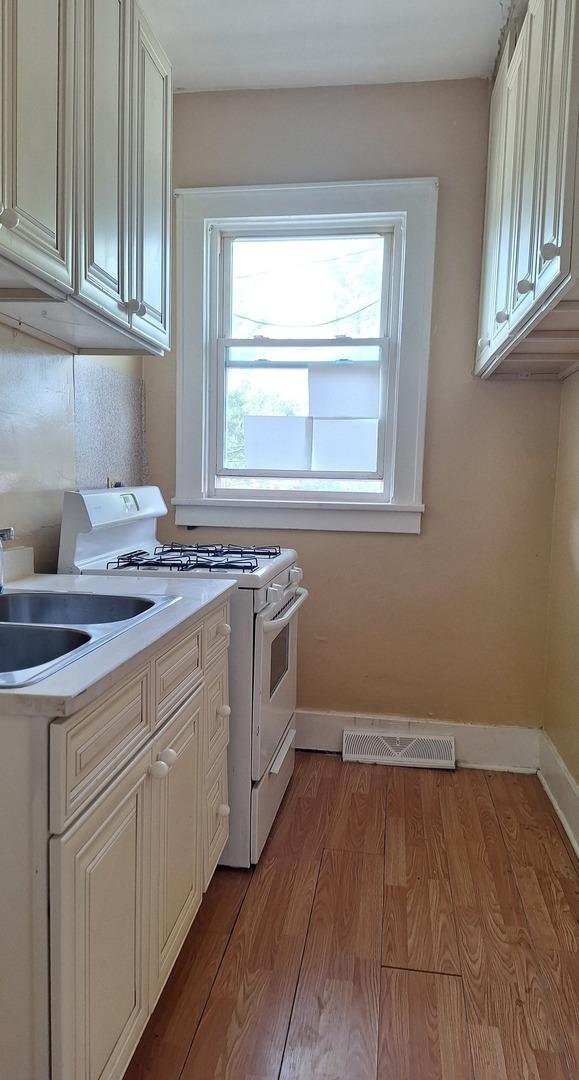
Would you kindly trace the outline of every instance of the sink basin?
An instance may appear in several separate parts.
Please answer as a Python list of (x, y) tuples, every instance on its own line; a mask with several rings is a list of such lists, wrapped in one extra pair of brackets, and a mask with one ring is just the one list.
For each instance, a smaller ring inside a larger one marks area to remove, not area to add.
[(54, 661), (60, 661), (74, 651), (91, 642), (91, 635), (83, 630), (54, 627), (44, 627), (0, 624), (0, 685), (18, 685), (24, 682), (33, 681), (39, 667), (44, 671), (47, 664), (52, 668)]
[[(76, 593), (46, 592), (7, 592), (0, 594), (0, 623), (22, 623), (38, 625), (95, 625), (125, 621), (140, 616), (155, 606), (154, 600), (141, 597)], [(0, 665), (4, 659), (0, 658)]]

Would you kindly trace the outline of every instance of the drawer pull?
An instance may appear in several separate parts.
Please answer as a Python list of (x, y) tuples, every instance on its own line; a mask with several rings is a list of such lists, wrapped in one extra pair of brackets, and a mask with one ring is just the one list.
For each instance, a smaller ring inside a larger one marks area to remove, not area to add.
[(140, 317), (144, 317), (147, 312), (146, 305), (137, 298), (133, 298), (125, 302), (123, 302), (119, 305), (130, 314)]
[(158, 761), (162, 762), (170, 768), (174, 764), (177, 759), (177, 752), (172, 748), (168, 748), (161, 752), (158, 756)]
[(231, 626), (225, 622), (221, 622), (216, 626), (217, 633), (221, 636), (226, 638), (230, 636), (231, 630)]
[(231, 714), (231, 710), (230, 706), (226, 705), (221, 705), (217, 710), (217, 714), (220, 718), (224, 719), (228, 719)]
[(154, 779), (164, 779), (168, 774), (171, 768), (164, 761), (158, 760), (149, 766), (148, 773)]
[(5, 208), (0, 213), (0, 225), (11, 230), (17, 227), (20, 222), (20, 217), (12, 208)]
[(228, 818), (230, 814), (230, 809), (229, 805), (225, 804), (221, 804), (216, 808), (216, 813), (219, 818)]
[(508, 312), (504, 310), (501, 310), (496, 313), (496, 322), (500, 324), (507, 323), (509, 316)]
[(525, 295), (533, 291), (534, 287), (534, 282), (527, 278), (523, 278), (517, 282), (517, 290), (520, 295)]
[(490, 338), (486, 337), (481, 337), (478, 341), (478, 346), (480, 351), (484, 350), (484, 349), (490, 345)]
[(545, 261), (549, 261), (559, 255), (561, 251), (560, 247), (554, 243), (549, 242), (542, 245), (541, 250), (541, 256)]

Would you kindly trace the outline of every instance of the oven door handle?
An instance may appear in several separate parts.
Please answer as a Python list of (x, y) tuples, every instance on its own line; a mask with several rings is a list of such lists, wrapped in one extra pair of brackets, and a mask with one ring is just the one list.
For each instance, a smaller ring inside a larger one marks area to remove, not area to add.
[(296, 598), (287, 611), (281, 617), (269, 620), (263, 620), (262, 629), (264, 634), (270, 634), (276, 632), (288, 625), (291, 620), (308, 597), (309, 593), (307, 589), (298, 587), (295, 594)]

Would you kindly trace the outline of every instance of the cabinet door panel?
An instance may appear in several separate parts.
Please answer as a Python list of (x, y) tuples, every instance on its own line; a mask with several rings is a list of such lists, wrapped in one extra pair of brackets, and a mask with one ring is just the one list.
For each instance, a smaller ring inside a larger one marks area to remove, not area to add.
[(575, 34), (575, 0), (551, 0), (550, 38), (545, 81), (545, 98), (540, 161), (540, 197), (538, 239), (537, 295), (544, 295), (554, 283), (569, 271), (570, 259), (570, 243), (565, 243), (563, 232), (565, 201), (573, 186), (574, 156), (568, 161), (568, 137), (573, 45)]
[(525, 98), (525, 84), (528, 54), (528, 25), (525, 21), (508, 69), (506, 81), (504, 166), (502, 180), (496, 298), (495, 322), (494, 333), (497, 339), (502, 338), (509, 327), (512, 304), (512, 290), (517, 237), (517, 227), (516, 208), (519, 200), (522, 171), (523, 134)]
[(79, 51), (84, 61), (80, 141), (82, 160), (79, 195), (81, 228), (78, 291), (89, 301), (104, 309), (118, 321), (128, 326), (129, 316), (125, 304), (127, 297), (128, 221), (127, 184), (128, 146), (127, 82), (130, 57), (128, 45), (130, 7), (121, 0), (84, 0), (84, 21), (80, 28), (81, 43)]
[(523, 318), (534, 300), (536, 264), (539, 193), (539, 136), (540, 114), (544, 101), (544, 97), (551, 10), (553, 0), (531, 0), (527, 12), (525, 26), (525, 55), (522, 61), (522, 77), (524, 85), (524, 114), (520, 163), (521, 173), (515, 210), (515, 238), (511, 309), (511, 329), (515, 322)]
[(168, 751), (170, 763), (166, 776), (152, 779), (152, 886), (150, 1003), (152, 1007), (169, 973), (201, 901), (202, 885), (199, 773), (199, 755), (203, 702), (203, 688), (201, 688), (183, 704), (173, 719), (154, 742), (153, 758), (162, 760)]
[(147, 928), (149, 912), (150, 784), (147, 774), (151, 755), (147, 752), (113, 785), (109, 793), (65, 834), (50, 840), (51, 905), (51, 964), (53, 1043), (53, 1075), (62, 1080), (101, 1080), (121, 1076), (147, 1019)]
[(2, 174), (2, 212), (0, 216), (0, 249), (28, 269), (36, 271), (54, 283), (72, 288), (72, 186), (74, 129), (74, 0), (3, 0), (3, 47), (4, 69)]
[(133, 139), (132, 150), (133, 172), (132, 186), (133, 196), (133, 251), (131, 295), (141, 306), (132, 316), (132, 328), (161, 346), (168, 347), (170, 338), (170, 299), (169, 284), (170, 262), (170, 222), (171, 92), (171, 69), (166, 57), (152, 36), (139, 8), (134, 7), (133, 100)]

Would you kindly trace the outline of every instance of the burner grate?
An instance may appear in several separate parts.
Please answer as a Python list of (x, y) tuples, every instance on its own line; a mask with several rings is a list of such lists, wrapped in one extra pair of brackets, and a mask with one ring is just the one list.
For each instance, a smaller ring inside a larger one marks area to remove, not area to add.
[(227, 570), (254, 573), (258, 568), (258, 560), (255, 556), (240, 557), (221, 545), (192, 546), (173, 543), (156, 547), (153, 553), (142, 550), (137, 550), (125, 553), (108, 562), (107, 569), (123, 569), (128, 567), (186, 572), (203, 569), (212, 572)]

